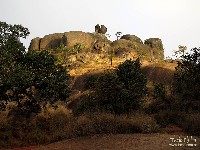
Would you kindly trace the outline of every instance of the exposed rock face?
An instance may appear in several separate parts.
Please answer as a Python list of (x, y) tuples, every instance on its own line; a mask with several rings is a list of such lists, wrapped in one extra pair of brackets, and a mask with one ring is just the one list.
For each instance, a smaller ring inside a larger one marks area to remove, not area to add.
[(134, 35), (127, 34), (125, 35), (124, 35), (120, 38), (123, 39), (130, 40), (130, 41), (139, 43), (143, 44), (142, 40), (138, 37)]
[(31, 42), (29, 48), (29, 50), (34, 50), (51, 49), (56, 48), (60, 46), (62, 44), (68, 48), (71, 48), (78, 43), (82, 45), (83, 47), (88, 49), (92, 48), (96, 40), (94, 35), (80, 31), (70, 31), (72, 32), (58, 33), (47, 35), (40, 39), (41, 38), (34, 38)]
[(107, 28), (103, 25), (101, 25), (101, 33), (104, 34), (107, 32)]
[(41, 38), (37, 37), (33, 39), (32, 38), (31, 43), (29, 47), (28, 50), (40, 50), (40, 44)]
[[(125, 40), (128, 39), (132, 39), (130, 38), (134, 36), (125, 36), (126, 39), (122, 39), (114, 41), (111, 45), (115, 50), (115, 52), (116, 56), (120, 57), (130, 53), (133, 53), (134, 55), (134, 57), (140, 57), (146, 60), (151, 60), (149, 61), (156, 60), (163, 60), (164, 58), (164, 53), (163, 49), (162, 42), (160, 39), (156, 38), (146, 40), (147, 43), (151, 43), (148, 45), (149, 44), (144, 44), (140, 42), (139, 41), (138, 38), (132, 38), (134, 39), (130, 40)], [(136, 42), (136, 39), (138, 40), (138, 42)]]
[(63, 33), (54, 33), (56, 34), (52, 34), (44, 36), (41, 40), (40, 45), (40, 50), (43, 49), (50, 49), (58, 47), (62, 44), (63, 41), (62, 36), (63, 38)]
[(119, 48), (127, 48), (125, 49), (130, 48), (132, 48), (132, 42), (128, 40), (122, 39), (118, 39), (120, 40), (113, 41), (111, 45), (112, 45), (112, 47), (116, 48), (114, 49)]
[[(64, 44), (64, 48), (68, 50), (72, 50), (76, 48), (75, 45), (81, 46), (81, 50), (77, 52), (80, 53), (84, 53), (90, 52), (90, 56), (93, 52), (94, 55), (98, 53), (98, 55), (103, 55), (107, 56), (110, 51), (114, 52), (116, 57), (122, 57), (129, 58), (125, 56), (129, 56), (131, 53), (131, 58), (135, 57), (135, 58), (139, 57), (143, 58), (147, 60), (163, 60), (164, 56), (163, 44), (162, 43), (161, 39), (157, 38), (150, 38), (146, 40), (145, 39), (144, 45), (140, 38), (134, 35), (127, 34), (122, 36), (121, 39), (112, 42), (108, 40), (105, 34), (99, 33), (104, 27), (98, 25), (94, 27), (98, 33), (97, 32), (93, 33), (87, 33), (80, 31), (74, 31), (62, 33), (59, 33), (47, 35), (42, 38), (34, 38), (31, 42), (30, 47), (29, 45), (29, 50), (55, 49)], [(81, 57), (76, 56), (68, 58), (73, 61), (72, 62), (80, 60), (84, 60), (82, 55), (80, 55)], [(107, 30), (105, 26), (105, 30), (103, 33)], [(93, 55), (91, 59), (95, 57)], [(89, 61), (88, 57), (86, 60)], [(73, 55), (75, 54), (71, 54), (69, 55)], [(84, 55), (85, 58), (85, 53)]]
[(99, 24), (98, 23), (95, 27), (95, 32), (98, 33), (99, 33), (99, 32), (101, 29)]
[(64, 35), (63, 41), (66, 47), (67, 46), (69, 48), (73, 47), (74, 45), (78, 43), (85, 47), (86, 49), (90, 49), (91, 47), (95, 42), (95, 38), (91, 35), (87, 33), (80, 31), (72, 31), (70, 32), (65, 32)]
[(150, 39), (146, 39), (144, 43), (146, 45), (150, 46), (152, 48), (157, 48), (163, 50), (163, 45), (161, 39), (157, 38), (148, 38)]
[(95, 27), (95, 32), (98, 33), (105, 34), (107, 31), (107, 27), (106, 29), (105, 25), (101, 25), (101, 28), (99, 24), (98, 23)]
[(162, 40), (158, 38), (148, 38), (150, 39), (146, 39), (144, 43), (146, 45), (152, 48), (151, 51), (151, 55), (153, 58), (153, 59), (157, 58), (155, 59), (163, 60), (164, 58), (164, 50), (162, 42)]

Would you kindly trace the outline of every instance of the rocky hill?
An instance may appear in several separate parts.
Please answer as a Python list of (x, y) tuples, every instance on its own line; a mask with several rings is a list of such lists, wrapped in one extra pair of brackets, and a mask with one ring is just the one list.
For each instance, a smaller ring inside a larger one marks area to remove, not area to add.
[[(105, 70), (109, 70), (114, 69), (121, 63), (127, 59), (135, 59), (139, 57), (142, 62), (142, 67), (143, 71), (149, 80), (153, 82), (161, 82), (165, 84), (170, 83), (175, 69), (176, 64), (164, 62), (164, 51), (163, 47), (162, 40), (158, 38), (150, 38), (143, 41), (135, 35), (128, 34), (124, 35), (119, 39), (114, 41), (110, 41), (105, 34), (108, 29), (104, 26), (95, 25), (95, 32), (91, 33), (88, 33), (80, 31), (73, 31), (62, 33), (49, 34), (40, 39), (39, 37), (32, 39), (28, 50), (38, 50), (40, 51), (45, 49), (56, 55), (60, 58), (61, 63), (69, 65), (69, 72), (72, 77), (74, 77), (72, 84), (72, 90), (83, 93), (86, 90), (84, 86), (84, 80), (85, 76), (89, 76), (104, 72)], [(163, 80), (163, 75), (167, 77)]]
[[(111, 41), (107, 38), (105, 34), (107, 30), (106, 26), (100, 25), (102, 26), (96, 25), (94, 33), (88, 33), (80, 31), (73, 31), (62, 33), (57, 33), (46, 35), (42, 38), (37, 37), (32, 40), (29, 47), (29, 50), (44, 50), (44, 49), (52, 51), (52, 53), (59, 55), (62, 59), (66, 59), (68, 62), (68, 64), (73, 64), (73, 66), (79, 66), (83, 64), (92, 62), (93, 61), (99, 61), (101, 60), (108, 61), (112, 58), (123, 59), (134, 59), (139, 57), (143, 60), (152, 61), (158, 61), (164, 59), (164, 51), (163, 47), (162, 40), (158, 38), (151, 38), (147, 39), (143, 42), (140, 38), (134, 35), (127, 34), (122, 36), (119, 40)], [(62, 55), (65, 53), (65, 56)]]

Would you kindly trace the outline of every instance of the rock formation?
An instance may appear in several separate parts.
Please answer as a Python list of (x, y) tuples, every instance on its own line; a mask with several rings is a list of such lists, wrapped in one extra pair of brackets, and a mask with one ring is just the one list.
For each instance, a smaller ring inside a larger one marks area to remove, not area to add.
[(91, 34), (80, 31), (72, 31), (68, 32), (65, 32), (64, 35), (63, 39), (64, 45), (68, 47), (68, 48), (72, 48), (74, 45), (78, 43), (85, 47), (87, 49), (91, 49), (91, 46), (95, 43), (95, 39)]
[(164, 59), (164, 50), (162, 42), (162, 40), (158, 38), (148, 38), (150, 39), (146, 39), (144, 43), (146, 45), (152, 48), (151, 51), (151, 56), (154, 58), (152, 59), (156, 58), (162, 60)]
[(98, 23), (95, 27), (95, 32), (98, 33), (105, 34), (107, 32), (107, 28), (103, 25), (101, 25), (101, 28)]
[(44, 36), (41, 40), (40, 45), (40, 50), (45, 49), (51, 49), (59, 47), (62, 43), (63, 41), (62, 36), (63, 38), (63, 33), (54, 33), (56, 34), (52, 34)]
[(163, 45), (161, 39), (157, 38), (148, 38), (150, 39), (146, 39), (144, 43), (146, 45), (150, 46), (152, 48), (157, 48), (163, 50)]
[(41, 38), (37, 37), (33, 39), (32, 38), (31, 43), (29, 47), (28, 50), (40, 50), (40, 46)]
[[(104, 33), (107, 29), (102, 26), (97, 25), (95, 26), (96, 32), (94, 33), (88, 33), (80, 31), (72, 31), (63, 33), (59, 33), (51, 34), (47, 35), (42, 38), (34, 38), (31, 42), (29, 47), (29, 51), (30, 50), (55, 49), (62, 45), (68, 50), (73, 50), (74, 48), (77, 44), (81, 46), (81, 50), (77, 53), (85, 53), (83, 57), (89, 52), (91, 52), (90, 55), (92, 55), (91, 53), (95, 54), (95, 53), (103, 55), (108, 55), (108, 50), (109, 52), (112, 48), (112, 52), (114, 52), (116, 57), (129, 58), (130, 58), (126, 56), (131, 56), (132, 59), (133, 58), (141, 57), (147, 60), (163, 60), (164, 56), (163, 44), (162, 43), (161, 39), (157, 38), (150, 38), (146, 40), (145, 39), (144, 45), (140, 38), (134, 35), (127, 34), (122, 36), (121, 39), (112, 42), (108, 40)], [(72, 56), (71, 60), (78, 60), (79, 56)], [(75, 54), (69, 54), (72, 55), (77, 55)]]
[(99, 24), (98, 23), (95, 27), (95, 32), (98, 33), (99, 33), (101, 29)]
[(124, 35), (120, 38), (123, 39), (130, 40), (130, 41), (139, 43), (143, 44), (142, 40), (138, 37), (134, 35), (127, 34), (125, 35)]

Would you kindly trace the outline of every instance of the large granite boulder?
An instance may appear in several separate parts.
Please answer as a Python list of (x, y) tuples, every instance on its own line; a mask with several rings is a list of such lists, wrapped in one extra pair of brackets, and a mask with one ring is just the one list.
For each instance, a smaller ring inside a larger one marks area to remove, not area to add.
[(124, 54), (128, 52), (133, 51), (134, 47), (133, 43), (131, 41), (123, 39), (118, 39), (120, 40), (113, 41), (111, 45), (114, 51), (115, 55), (115, 56), (120, 57), (124, 56)]
[(157, 48), (163, 50), (163, 47), (162, 40), (158, 38), (148, 38), (150, 39), (146, 39), (144, 43), (146, 45), (150, 46), (152, 48)]
[(50, 34), (45, 36), (41, 39), (40, 46), (40, 50), (45, 49), (51, 49), (59, 47), (63, 42), (63, 39), (62, 38), (64, 34), (62, 33), (57, 33), (53, 34)]
[(28, 50), (40, 50), (40, 46), (41, 38), (37, 37), (33, 39), (32, 39), (29, 47)]
[(66, 44), (67, 48), (71, 48), (78, 43), (79, 44), (81, 44), (84, 48), (88, 49), (92, 49), (91, 48), (94, 44), (95, 43), (95, 39), (91, 34), (80, 31), (72, 31), (68, 32), (65, 32), (62, 39), (63, 39), (63, 42), (65, 46)]
[(158, 38), (148, 38), (150, 39), (146, 39), (144, 43), (146, 45), (150, 47), (151, 49), (151, 54), (153, 57), (153, 59), (157, 59), (162, 60), (164, 59), (164, 50), (162, 42), (162, 40)]
[(143, 44), (142, 40), (138, 37), (134, 35), (126, 34), (127, 35), (123, 35), (120, 39), (130, 40), (130, 41), (139, 43)]

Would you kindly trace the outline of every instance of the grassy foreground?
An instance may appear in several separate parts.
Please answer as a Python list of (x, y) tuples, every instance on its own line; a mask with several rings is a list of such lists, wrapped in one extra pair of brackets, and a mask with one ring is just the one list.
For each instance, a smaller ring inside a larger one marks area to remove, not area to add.
[(173, 122), (183, 128), (183, 130), (187, 132), (192, 135), (197, 134), (199, 135), (200, 128), (200, 114), (187, 114), (171, 112), (172, 113), (163, 111), (154, 115), (150, 115), (143, 113), (137, 113), (128, 116), (126, 115), (117, 116), (112, 114), (107, 113), (103, 113), (85, 114), (75, 117), (72, 114), (68, 109), (61, 105), (57, 109), (49, 108), (43, 110), (39, 115), (28, 118), (21, 118), (10, 115), (9, 111), (0, 111), (0, 147), (8, 148), (25, 146), (34, 145), (46, 144), (64, 139), (83, 136), (89, 136), (97, 134), (119, 134), (146, 133), (165, 132), (161, 129), (170, 123)]
[(121, 115), (123, 116), (116, 116), (112, 114), (106, 113), (84, 114), (77, 117), (73, 117), (69, 110), (64, 107), (60, 105), (56, 110), (49, 108), (42, 111), (39, 115), (28, 118), (21, 118), (8, 115), (8, 111), (0, 112), (1, 117), (0, 120), (0, 147), (16, 147), (31, 145), (35, 145), (49, 143), (61, 140), (67, 138), (92, 135), (97, 134), (109, 134), (132, 133), (149, 133), (158, 132), (159, 126), (153, 118), (144, 114), (140, 114), (138, 113), (131, 116)]

